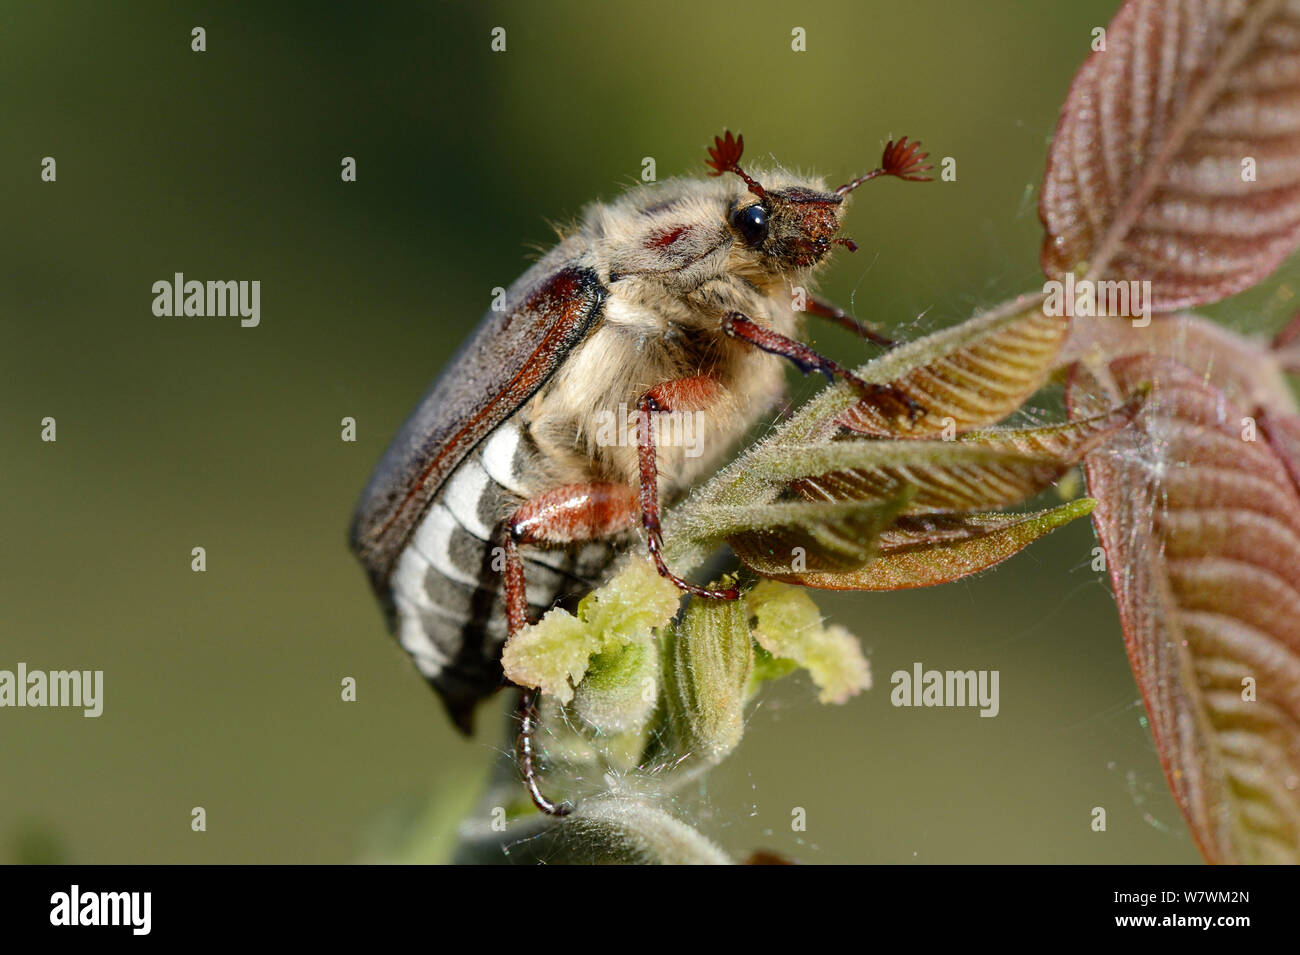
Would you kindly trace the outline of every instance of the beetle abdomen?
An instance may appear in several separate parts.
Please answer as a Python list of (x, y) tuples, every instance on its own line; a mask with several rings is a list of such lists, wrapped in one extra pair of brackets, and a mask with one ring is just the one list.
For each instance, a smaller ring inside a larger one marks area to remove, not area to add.
[[(516, 415), (492, 432), (449, 476), (400, 554), (391, 582), (395, 635), (420, 671), (441, 694), (458, 726), (468, 732), (473, 705), (502, 685), (500, 654), (506, 635), (506, 617), (502, 595), (504, 522), (521, 503), (541, 490), (529, 479), (538, 473), (528, 432)], [(522, 549), (528, 601), (535, 617), (561, 599), (582, 595), (612, 559), (616, 547), (604, 541), (572, 550)]]

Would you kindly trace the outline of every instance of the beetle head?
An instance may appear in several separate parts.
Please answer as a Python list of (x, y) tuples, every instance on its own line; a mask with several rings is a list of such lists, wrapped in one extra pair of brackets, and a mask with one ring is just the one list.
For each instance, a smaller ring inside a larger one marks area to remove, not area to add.
[(834, 244), (842, 245), (853, 251), (856, 247), (852, 240), (838, 234), (847, 203), (845, 198), (857, 187), (870, 180), (887, 175), (911, 181), (929, 181), (922, 173), (932, 167), (923, 163), (929, 154), (919, 152), (920, 142), (909, 143), (906, 137), (885, 147), (880, 166), (831, 192), (798, 183), (769, 191), (744, 172), (739, 163), (743, 150), (743, 136), (733, 136), (728, 130), (723, 137), (716, 137), (707, 162), (715, 176), (730, 172), (745, 181), (749, 193), (733, 202), (728, 211), (728, 224), (740, 246), (751, 253), (756, 264), (769, 271), (786, 272), (810, 268), (819, 264)]

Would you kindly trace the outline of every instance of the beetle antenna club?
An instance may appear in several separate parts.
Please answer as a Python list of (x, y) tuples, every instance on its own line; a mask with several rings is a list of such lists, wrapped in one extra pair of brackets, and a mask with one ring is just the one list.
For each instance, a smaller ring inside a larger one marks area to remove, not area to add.
[(836, 189), (835, 195), (844, 196), (866, 182), (884, 175), (892, 176), (908, 181), (931, 181), (931, 177), (919, 174), (932, 169), (932, 165), (923, 163), (929, 157), (928, 153), (919, 152), (921, 145), (919, 141), (909, 142), (905, 136), (896, 142), (889, 140), (883, 152), (880, 166), (873, 170)]
[(743, 153), (744, 145), (743, 135), (735, 136), (727, 129), (723, 137), (715, 137), (715, 144), (707, 150), (710, 158), (705, 163), (712, 168), (711, 176), (719, 176), (729, 172), (734, 173), (744, 180), (750, 192), (762, 199), (766, 198), (767, 194), (762, 185), (745, 173), (738, 163)]

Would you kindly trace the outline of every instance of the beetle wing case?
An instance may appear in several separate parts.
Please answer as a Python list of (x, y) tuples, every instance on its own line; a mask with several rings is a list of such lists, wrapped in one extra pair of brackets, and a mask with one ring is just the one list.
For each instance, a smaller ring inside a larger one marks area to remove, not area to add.
[(388, 581), (399, 555), (439, 489), (462, 460), (496, 427), (517, 410), (550, 378), (570, 351), (587, 335), (599, 316), (607, 293), (594, 271), (572, 264), (578, 257), (572, 242), (561, 243), (507, 290), (504, 310), (488, 312), (471, 336), (449, 362), (400, 429), (373, 472), (357, 506), (351, 530), (351, 545), (369, 572), (372, 583), (387, 607)]

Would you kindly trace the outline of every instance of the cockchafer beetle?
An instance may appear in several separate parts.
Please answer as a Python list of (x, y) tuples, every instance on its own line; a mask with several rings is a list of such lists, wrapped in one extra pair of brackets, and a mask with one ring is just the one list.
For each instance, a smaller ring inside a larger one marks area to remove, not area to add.
[[(869, 384), (797, 340), (804, 312), (841, 324), (885, 347), (892, 344), (835, 306), (809, 294), (797, 309), (793, 288), (805, 288), (834, 245), (856, 246), (839, 232), (852, 190), (881, 175), (923, 181), (927, 155), (905, 138), (887, 145), (878, 168), (831, 191), (821, 181), (777, 171), (754, 179), (740, 167), (744, 139), (727, 132), (708, 152), (713, 179), (679, 179), (634, 189), (613, 202), (589, 205), (575, 228), (506, 290), (504, 308), (489, 312), (410, 415), (377, 466), (356, 510), (350, 537), (401, 645), (442, 697), (458, 727), (468, 733), (475, 704), (502, 686), (501, 646), (530, 616), (589, 589), (640, 525), (659, 572), (690, 594), (734, 600), (735, 590), (710, 591), (675, 576), (661, 557), (659, 507), (708, 473), (784, 391), (780, 358), (852, 384), (892, 416), (924, 413), (890, 387)], [(539, 790), (534, 746), (535, 700), (531, 690), (521, 696), (519, 758), (529, 792), (542, 811), (563, 815), (570, 807), (549, 801)], [(656, 440), (656, 415), (695, 412), (702, 454)], [(607, 441), (609, 412), (618, 408), (636, 409), (620, 425), (632, 439)]]

